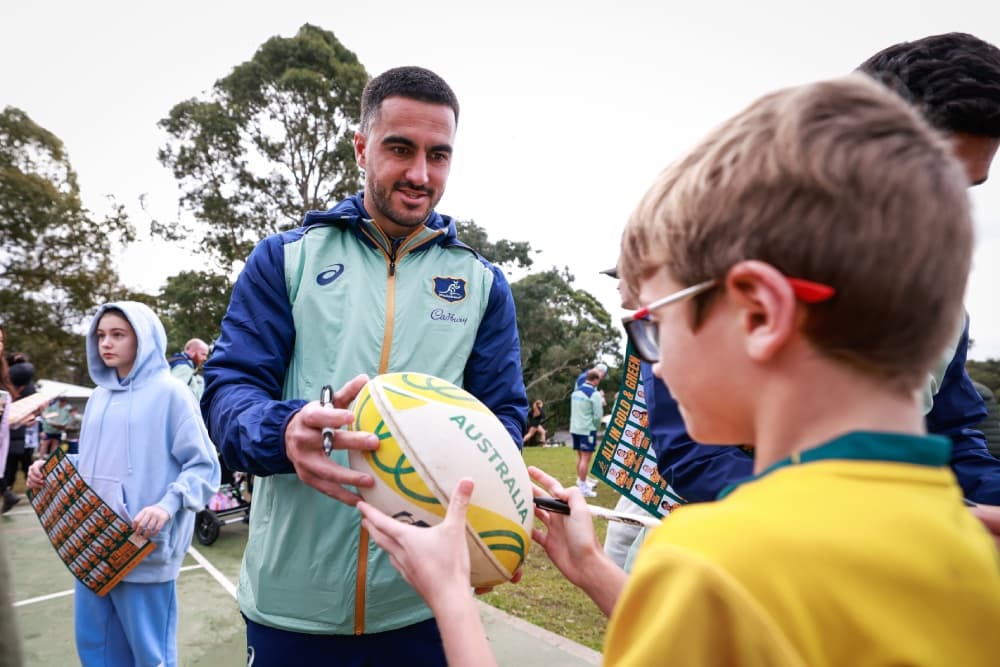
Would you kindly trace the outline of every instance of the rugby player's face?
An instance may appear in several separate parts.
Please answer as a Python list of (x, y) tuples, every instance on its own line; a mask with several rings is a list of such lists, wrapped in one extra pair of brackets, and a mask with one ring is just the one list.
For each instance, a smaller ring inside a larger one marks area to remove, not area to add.
[(364, 201), (365, 207), (377, 225), (391, 237), (405, 236), (424, 223), (444, 193), (450, 169), (456, 125), (455, 112), (447, 105), (427, 103), (396, 96), (384, 99), (367, 133), (355, 135), (355, 152), (359, 164), (366, 174)]

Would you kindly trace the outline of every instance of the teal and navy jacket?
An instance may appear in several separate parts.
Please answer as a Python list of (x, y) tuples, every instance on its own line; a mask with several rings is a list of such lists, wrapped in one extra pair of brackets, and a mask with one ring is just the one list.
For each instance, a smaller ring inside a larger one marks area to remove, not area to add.
[(571, 396), (570, 433), (577, 435), (587, 435), (599, 429), (603, 415), (603, 401), (601, 395), (594, 386), (585, 382), (582, 386), (575, 389)]
[[(428, 373), (462, 386), (491, 408), (520, 447), (527, 411), (513, 298), (503, 272), (457, 240), (454, 221), (434, 212), (424, 225), (402, 240), (391, 240), (370, 220), (359, 193), (326, 212), (309, 212), (302, 227), (267, 238), (256, 247), (238, 279), (212, 355), (205, 365), (206, 388), (202, 400), (202, 411), (228, 468), (258, 474), (251, 511), (251, 527), (239, 583), (239, 607), (251, 620), (272, 627), (305, 633), (356, 634), (380, 632), (406, 626), (432, 617), (431, 612), (361, 528), (359, 512), (301, 483), (285, 453), (284, 435), (289, 419), (328, 384), (338, 388), (357, 375), (409, 371)], [(346, 451), (335, 450), (330, 456), (346, 467)]]

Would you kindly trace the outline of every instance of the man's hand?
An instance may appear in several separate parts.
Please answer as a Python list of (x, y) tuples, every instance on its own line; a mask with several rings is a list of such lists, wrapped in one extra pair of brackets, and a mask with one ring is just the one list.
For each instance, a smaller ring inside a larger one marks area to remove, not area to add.
[[(325, 426), (336, 429), (353, 422), (353, 415), (347, 408), (368, 381), (367, 375), (359, 375), (335, 392), (332, 407), (322, 407), (318, 401), (310, 402), (294, 415), (286, 427), (285, 436), (286, 455), (293, 465), (302, 482), (326, 495), (353, 506), (361, 500), (360, 496), (346, 489), (345, 485), (360, 487), (374, 486), (374, 479), (369, 475), (357, 472), (337, 463), (323, 453), (322, 431)], [(369, 433), (337, 430), (333, 440), (333, 449), (375, 450), (378, 446), (378, 437)]]

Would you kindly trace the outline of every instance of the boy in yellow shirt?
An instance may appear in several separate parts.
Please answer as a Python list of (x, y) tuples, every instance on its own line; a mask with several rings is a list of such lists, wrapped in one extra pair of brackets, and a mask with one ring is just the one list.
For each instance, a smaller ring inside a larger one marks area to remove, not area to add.
[[(960, 318), (973, 238), (964, 173), (943, 139), (901, 99), (859, 74), (768, 94), (713, 132), (685, 158), (668, 168), (647, 193), (624, 230), (619, 268), (623, 282), (645, 306), (625, 321), (634, 348), (670, 386), (692, 437), (702, 442), (755, 444), (755, 476), (716, 503), (682, 506), (645, 540), (629, 580), (600, 550), (582, 495), (535, 468), (533, 478), (572, 507), (569, 517), (536, 511), (546, 528), (533, 535), (564, 574), (610, 615), (604, 665), (993, 665), (1000, 655), (1000, 574), (997, 552), (986, 530), (963, 506), (961, 492), (949, 467), (950, 442), (926, 434), (918, 393)], [(451, 664), (490, 664), (470, 595), (463, 531), (472, 483), (458, 485), (445, 523), (429, 530), (403, 526), (360, 504), (373, 536), (435, 611)]]

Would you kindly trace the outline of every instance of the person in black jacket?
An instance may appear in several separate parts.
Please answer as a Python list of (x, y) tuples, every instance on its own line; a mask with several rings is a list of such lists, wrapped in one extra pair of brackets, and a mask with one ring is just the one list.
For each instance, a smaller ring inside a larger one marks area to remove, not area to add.
[(537, 399), (533, 403), (528, 415), (527, 424), (528, 428), (522, 440), (522, 445), (527, 445), (531, 443), (536, 436), (539, 436), (543, 445), (547, 440), (547, 435), (543, 423), (546, 418), (543, 406), (543, 400)]

